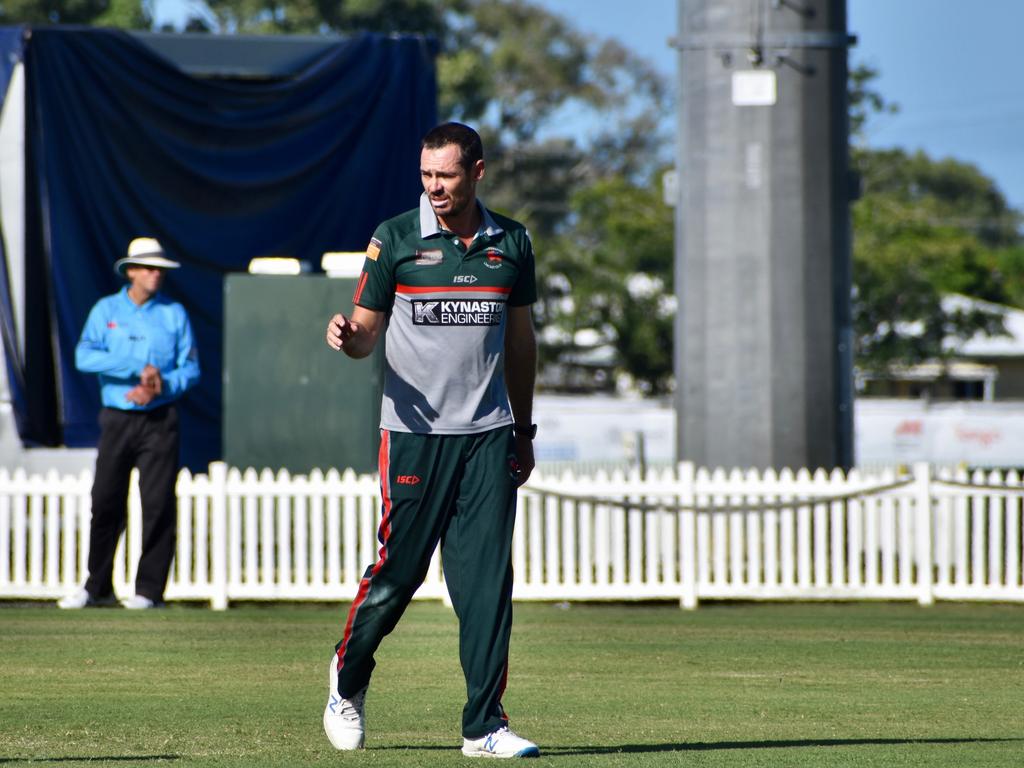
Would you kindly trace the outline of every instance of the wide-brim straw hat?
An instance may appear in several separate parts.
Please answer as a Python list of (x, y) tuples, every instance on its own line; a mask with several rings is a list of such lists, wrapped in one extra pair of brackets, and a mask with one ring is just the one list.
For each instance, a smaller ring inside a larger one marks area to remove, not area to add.
[(146, 237), (139, 237), (132, 240), (128, 248), (128, 255), (115, 263), (114, 269), (119, 275), (124, 276), (126, 268), (130, 266), (143, 266), (164, 269), (175, 269), (181, 267), (180, 263), (167, 258), (159, 241), (154, 238)]

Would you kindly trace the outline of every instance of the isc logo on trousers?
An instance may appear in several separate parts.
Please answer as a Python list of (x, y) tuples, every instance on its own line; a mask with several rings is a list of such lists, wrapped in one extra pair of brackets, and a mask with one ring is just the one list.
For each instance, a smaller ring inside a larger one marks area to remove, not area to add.
[(398, 475), (396, 478), (396, 482), (401, 485), (418, 485), (421, 481), (421, 477), (414, 475)]

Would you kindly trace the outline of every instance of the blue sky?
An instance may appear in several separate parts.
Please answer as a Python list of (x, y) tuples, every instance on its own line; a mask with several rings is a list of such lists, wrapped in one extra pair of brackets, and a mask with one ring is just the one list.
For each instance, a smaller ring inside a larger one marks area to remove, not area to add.
[[(867, 63), (880, 71), (877, 88), (889, 100), (901, 106), (898, 114), (877, 119), (868, 127), (868, 145), (922, 150), (935, 158), (950, 157), (975, 164), (994, 180), (1013, 206), (1024, 211), (1024, 67), (1019, 50), (1024, 21), (1024, 0), (848, 0), (848, 30), (859, 38), (851, 53), (851, 63)], [(613, 37), (643, 55), (668, 76), (675, 76), (676, 58), (667, 41), (677, 31), (677, 0), (533, 0), (544, 7), (573, 19), (579, 29), (596, 35)], [(157, 0), (157, 19), (175, 21), (197, 0)]]
[[(867, 142), (870, 146), (921, 149), (936, 158), (950, 157), (977, 165), (985, 174), (994, 179), (1012, 206), (1024, 211), (1024, 67), (1020, 42), (1024, 29), (1024, 0), (848, 0), (848, 31), (859, 39), (851, 51), (851, 64), (866, 63), (881, 72), (876, 86), (886, 99), (899, 105), (899, 114), (879, 118), (869, 125)], [(540, 4), (572, 19), (585, 31), (616, 38), (647, 57), (662, 72), (675, 76), (676, 59), (666, 40), (677, 31), (677, 0), (539, 0)]]

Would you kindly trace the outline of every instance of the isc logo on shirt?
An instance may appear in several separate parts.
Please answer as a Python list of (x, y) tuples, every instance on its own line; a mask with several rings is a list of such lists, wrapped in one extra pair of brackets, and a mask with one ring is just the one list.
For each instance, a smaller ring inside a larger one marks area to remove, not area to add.
[(453, 284), (473, 284), (477, 282), (479, 278), (474, 275), (456, 275), (453, 279)]

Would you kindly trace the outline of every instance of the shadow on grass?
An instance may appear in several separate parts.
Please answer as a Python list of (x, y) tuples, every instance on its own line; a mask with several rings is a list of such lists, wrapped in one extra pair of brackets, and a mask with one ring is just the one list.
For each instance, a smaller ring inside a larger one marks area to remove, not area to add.
[[(922, 745), (977, 744), (1024, 742), (1024, 737), (966, 738), (889, 738), (831, 739), (701, 742), (653, 744), (630, 744), (607, 746), (553, 746), (541, 744), (541, 754), (545, 757), (563, 757), (587, 755), (660, 753), (669, 752), (693, 752), (727, 750), (802, 748), (849, 746)], [(369, 747), (368, 751), (440, 751), (449, 752), (454, 748), (451, 744), (441, 745), (390, 745)]]
[(1024, 742), (1024, 738), (1007, 737), (1002, 738), (882, 738), (844, 739), (826, 739), (702, 742), (666, 744), (631, 744), (602, 747), (578, 746), (550, 746), (541, 749), (543, 755), (553, 756), (597, 755), (623, 753), (691, 752), (727, 750), (803, 748), (849, 746), (922, 745), (976, 744)]
[(79, 756), (45, 757), (14, 758), (0, 757), (0, 764), (38, 764), (83, 762), (87, 763), (114, 762), (137, 762), (170, 761), (180, 760), (182, 756), (173, 754), (165, 754), (163, 755), (128, 755), (106, 756)]

